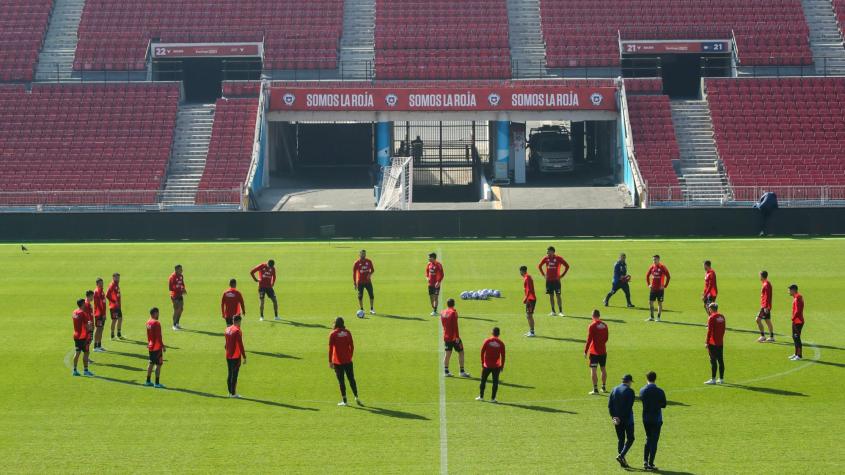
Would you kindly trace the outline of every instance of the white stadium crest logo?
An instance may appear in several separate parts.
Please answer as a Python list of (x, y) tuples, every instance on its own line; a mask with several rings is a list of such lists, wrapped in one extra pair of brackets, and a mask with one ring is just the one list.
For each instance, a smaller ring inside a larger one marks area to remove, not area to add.
[(294, 94), (290, 93), (286, 93), (283, 97), (283, 101), (286, 106), (292, 106), (296, 100), (296, 96)]
[(499, 94), (495, 93), (491, 93), (488, 97), (488, 102), (489, 102), (491, 106), (498, 106), (501, 100), (501, 98)]
[(601, 94), (597, 92), (591, 95), (590, 98), (591, 101), (594, 106), (598, 106), (602, 104), (604, 98), (602, 94)]
[(398, 101), (398, 97), (396, 94), (390, 93), (392, 94), (388, 94), (385, 98), (386, 104), (390, 107), (394, 107), (397, 105)]

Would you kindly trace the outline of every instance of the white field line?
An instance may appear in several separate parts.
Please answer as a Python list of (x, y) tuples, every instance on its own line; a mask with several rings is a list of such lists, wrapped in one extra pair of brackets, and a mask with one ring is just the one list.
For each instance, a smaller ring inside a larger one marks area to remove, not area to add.
[[(439, 429), (440, 451), (440, 475), (448, 475), (448, 433), (446, 407), (447, 409), (445, 378), (441, 371), (441, 363), (445, 355), (445, 349), (440, 337), (439, 327), (436, 332), (437, 338), (436, 338), (438, 350), (437, 372), (439, 384)], [(438, 257), (442, 264), (443, 260), (442, 249), (438, 247), (437, 252)], [(440, 295), (443, 296), (442, 285)]]

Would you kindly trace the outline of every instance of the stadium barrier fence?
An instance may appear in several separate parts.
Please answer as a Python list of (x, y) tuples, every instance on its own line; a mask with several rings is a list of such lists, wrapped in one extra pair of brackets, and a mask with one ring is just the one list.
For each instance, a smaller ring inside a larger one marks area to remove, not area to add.
[(773, 192), (777, 194), (779, 205), (783, 207), (845, 207), (845, 186), (838, 185), (822, 186), (731, 186), (726, 188), (722, 196), (717, 199), (708, 200), (694, 199), (681, 186), (648, 186), (648, 207), (663, 206), (682, 207), (749, 206), (757, 202), (764, 193)]
[(98, 190), (76, 191), (0, 191), (0, 213), (24, 211), (37, 212), (106, 212), (118, 210), (139, 211), (151, 210), (155, 211), (192, 210), (243, 210), (245, 190), (236, 188), (225, 190), (197, 190), (195, 203), (220, 203), (213, 205), (172, 205), (164, 202), (164, 190)]

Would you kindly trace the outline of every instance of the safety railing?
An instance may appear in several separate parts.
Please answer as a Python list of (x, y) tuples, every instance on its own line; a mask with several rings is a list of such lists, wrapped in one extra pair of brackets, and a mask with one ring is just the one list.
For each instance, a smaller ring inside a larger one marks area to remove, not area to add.
[(195, 194), (173, 194), (160, 190), (97, 190), (75, 191), (0, 191), (0, 212), (20, 211), (57, 212), (82, 211), (165, 211), (188, 210), (225, 210), (242, 209), (243, 198), (245, 193), (243, 188), (218, 190), (199, 190)]
[(648, 207), (667, 206), (687, 207), (742, 206), (749, 206), (758, 201), (765, 192), (774, 192), (778, 197), (779, 205), (783, 207), (836, 207), (845, 206), (845, 186), (839, 185), (823, 185), (793, 186), (785, 185), (783, 186), (732, 186), (725, 189), (720, 193), (714, 194), (688, 189), (681, 186), (648, 186)]

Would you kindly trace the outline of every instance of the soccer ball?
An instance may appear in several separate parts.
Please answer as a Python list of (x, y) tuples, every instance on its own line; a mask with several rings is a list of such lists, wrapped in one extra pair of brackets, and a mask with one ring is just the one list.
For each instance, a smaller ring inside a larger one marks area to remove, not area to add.
[(622, 278), (622, 281), (627, 283), (628, 282), (631, 280), (631, 276), (629, 275), (627, 275)]
[(476, 300), (480, 298), (479, 293), (474, 291), (474, 292), (471, 293), (471, 298)]
[(365, 312), (364, 311), (359, 309), (356, 313), (356, 316), (359, 318), (364, 318), (365, 314)]
[(501, 292), (498, 290), (494, 290), (493, 292), (493, 296), (497, 298), (500, 298), (501, 296)]
[(465, 300), (469, 299), (469, 292), (465, 291), (460, 294), (460, 298), (463, 300)]

